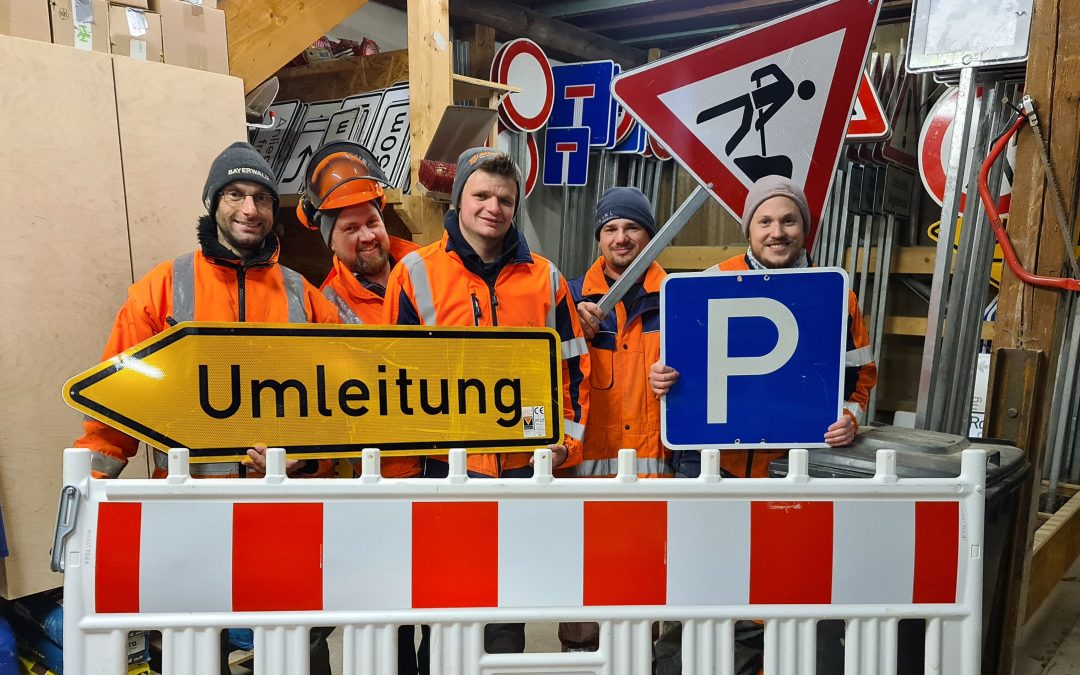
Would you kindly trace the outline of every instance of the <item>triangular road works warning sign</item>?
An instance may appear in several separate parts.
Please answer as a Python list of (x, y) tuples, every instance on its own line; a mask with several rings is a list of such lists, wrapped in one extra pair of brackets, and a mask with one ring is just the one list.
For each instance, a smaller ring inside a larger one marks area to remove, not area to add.
[(613, 91), (621, 103), (663, 146), (737, 218), (741, 217), (748, 189), (756, 180), (769, 175), (784, 175), (804, 187), (813, 219), (807, 245), (811, 244), (849, 123), (881, 0), (832, 0), (624, 73), (613, 81)]

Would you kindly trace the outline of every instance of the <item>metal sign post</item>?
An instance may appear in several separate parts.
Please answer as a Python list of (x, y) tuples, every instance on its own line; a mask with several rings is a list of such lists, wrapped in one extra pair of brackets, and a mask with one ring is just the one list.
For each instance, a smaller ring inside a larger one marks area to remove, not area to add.
[(709, 197), (709, 187), (699, 185), (673, 214), (640, 254), (629, 266), (601, 299), (598, 304), (605, 317), (609, 314), (630, 288), (644, 273), (651, 264), (678, 234), (692, 216), (696, 213)]

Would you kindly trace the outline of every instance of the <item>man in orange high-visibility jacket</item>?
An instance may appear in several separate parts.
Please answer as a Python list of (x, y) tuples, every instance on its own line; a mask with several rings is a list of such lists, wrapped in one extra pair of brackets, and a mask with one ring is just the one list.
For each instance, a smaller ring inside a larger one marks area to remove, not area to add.
[[(156, 266), (129, 288), (127, 301), (121, 306), (101, 359), (106, 360), (182, 321), (263, 322), (290, 323), (312, 322), (339, 323), (338, 310), (298, 273), (278, 264), (279, 241), (271, 231), (278, 203), (277, 183), (269, 166), (251, 145), (239, 141), (226, 148), (212, 163), (202, 196), (209, 214), (198, 219), (198, 249)], [(117, 477), (137, 450), (138, 441), (100, 422), (88, 419), (84, 423), (84, 433), (74, 444), (92, 450), (92, 467), (98, 476)], [(191, 474), (198, 477), (235, 477), (251, 473), (261, 474), (265, 470), (264, 447), (249, 450), (250, 468), (238, 462), (191, 464)], [(293, 475), (320, 475), (333, 469), (330, 461), (289, 460), (286, 470)], [(155, 477), (167, 473), (167, 455), (154, 451)]]
[[(744, 209), (742, 226), (749, 243), (747, 253), (724, 261), (710, 269), (733, 270), (805, 268), (811, 265), (804, 245), (810, 222), (809, 208), (802, 190), (790, 180), (779, 176), (768, 176), (757, 181), (750, 189)], [(864, 414), (871, 390), (876, 383), (876, 368), (866, 329), (854, 293), (849, 292), (844, 395), (846, 403), (840, 418), (825, 430), (823, 440), (832, 447), (851, 445), (858, 428), (858, 418)], [(770, 462), (785, 455), (786, 451), (747, 450), (721, 452), (720, 469), (726, 475), (738, 477), (767, 477)], [(738, 674), (759, 672), (761, 667), (762, 629), (759, 622), (739, 621), (735, 627), (735, 658)], [(842, 622), (825, 621), (818, 624), (818, 672), (839, 672), (843, 664), (840, 646), (843, 634)], [(678, 623), (666, 627), (655, 647), (658, 675), (670, 675), (677, 672), (682, 629)], [(657, 361), (650, 369), (650, 385), (657, 396), (665, 395), (678, 380), (678, 372)], [(700, 472), (700, 454), (692, 451), (676, 453), (678, 475), (697, 476)]]
[(616, 475), (619, 449), (630, 448), (637, 450), (637, 473), (639, 477), (672, 477), (671, 452), (660, 441), (660, 405), (648, 386), (648, 367), (660, 358), (659, 289), (666, 272), (654, 261), (608, 316), (602, 317), (597, 303), (642, 251), (657, 231), (651, 205), (639, 188), (613, 186), (600, 197), (595, 210), (595, 233), (601, 254), (584, 276), (568, 282), (576, 303), (583, 330), (589, 343), (590, 365), (590, 416), (584, 439), (582, 463), (564, 471), (564, 475), (596, 477)]
[[(299, 222), (319, 232), (333, 254), (333, 267), (320, 288), (325, 297), (337, 307), (343, 323), (378, 325), (382, 320), (385, 290), (392, 265), (420, 246), (409, 241), (388, 235), (382, 215), (386, 200), (383, 186), (386, 180), (374, 157), (363, 147), (355, 143), (333, 142), (316, 151), (310, 162), (305, 191), (296, 209)], [(414, 477), (420, 474), (420, 460), (416, 457), (383, 457), (380, 464), (381, 475), (390, 478)], [(360, 460), (353, 460), (353, 467), (359, 474)]]
[[(209, 214), (198, 219), (199, 249), (158, 265), (129, 288), (127, 301), (122, 305), (102, 356), (103, 361), (183, 321), (257, 322), (262, 323), (340, 323), (337, 309), (298, 273), (279, 264), (279, 241), (271, 231), (278, 205), (277, 181), (265, 160), (248, 143), (238, 142), (229, 146), (213, 161), (203, 191), (203, 202)], [(84, 422), (84, 433), (74, 445), (92, 449), (92, 467), (98, 476), (116, 477), (137, 450), (138, 441), (104, 424), (89, 419)], [(255, 445), (243, 462), (202, 463), (190, 465), (191, 476), (205, 478), (260, 476), (265, 473), (265, 445)], [(315, 630), (312, 637), (310, 671), (313, 675), (330, 675), (329, 653), (324, 631)], [(295, 477), (332, 475), (333, 461), (287, 460), (286, 472)], [(167, 474), (167, 455), (155, 450), (155, 478)], [(221, 674), (229, 673), (227, 637), (222, 633)]]
[[(768, 176), (756, 182), (749, 192), (742, 221), (743, 230), (749, 241), (747, 253), (724, 261), (711, 269), (732, 270), (803, 268), (811, 265), (804, 244), (810, 220), (808, 205), (801, 189), (790, 180), (779, 176)], [(848, 303), (848, 325), (845, 363), (844, 410), (840, 418), (825, 431), (823, 441), (837, 448), (853, 442), (860, 418), (865, 412), (870, 392), (877, 380), (877, 372), (866, 328), (859, 309), (856, 296), (849, 290)], [(787, 451), (723, 451), (720, 460), (722, 471), (737, 477), (767, 477), (770, 462), (785, 455)], [(657, 396), (665, 395), (677, 381), (678, 372), (658, 362), (650, 368), (650, 385)], [(679, 472), (695, 475), (693, 467), (686, 472), (680, 461)], [(678, 453), (690, 462), (696, 453)]]
[[(579, 463), (588, 407), (589, 353), (566, 281), (554, 264), (531, 250), (513, 221), (523, 199), (523, 181), (511, 157), (486, 147), (468, 149), (459, 157), (451, 198), (451, 207), (444, 220), (445, 233), (440, 241), (406, 255), (391, 273), (386, 294), (386, 324), (450, 326), (502, 326), (551, 327), (561, 339), (564, 428), (564, 442), (549, 446), (553, 454), (553, 466), (569, 467)], [(468, 459), (468, 470), (472, 476), (531, 477), (531, 453), (473, 454)], [(485, 629), (485, 650), (489, 653), (511, 653), (525, 651), (524, 624), (489, 624)], [(426, 457), (423, 475), (430, 477), (446, 476), (448, 468), (444, 458)], [(421, 672), (426, 672), (426, 658), (421, 647)]]

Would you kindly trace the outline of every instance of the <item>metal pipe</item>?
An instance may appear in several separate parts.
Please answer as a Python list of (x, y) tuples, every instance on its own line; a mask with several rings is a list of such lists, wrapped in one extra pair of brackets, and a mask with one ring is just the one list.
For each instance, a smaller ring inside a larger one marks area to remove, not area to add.
[(940, 338), (943, 330), (951, 280), (953, 235), (962, 186), (958, 179), (967, 158), (967, 143), (968, 121), (972, 113), (976, 91), (975, 68), (968, 67), (961, 70), (959, 94), (954, 122), (944, 197), (941, 211), (940, 228), (936, 251), (932, 289), (921, 367), (915, 427), (936, 431), (939, 427), (941, 405), (937, 399), (938, 390)]

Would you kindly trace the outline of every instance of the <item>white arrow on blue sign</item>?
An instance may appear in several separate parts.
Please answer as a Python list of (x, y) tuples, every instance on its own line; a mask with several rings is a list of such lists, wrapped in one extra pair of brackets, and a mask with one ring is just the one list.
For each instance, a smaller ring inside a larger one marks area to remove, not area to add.
[(727, 449), (825, 447), (822, 436), (841, 414), (846, 340), (848, 277), (838, 268), (811, 269), (668, 274), (661, 288), (661, 359), (681, 374), (662, 404), (661, 426), (663, 443), (671, 449)]

